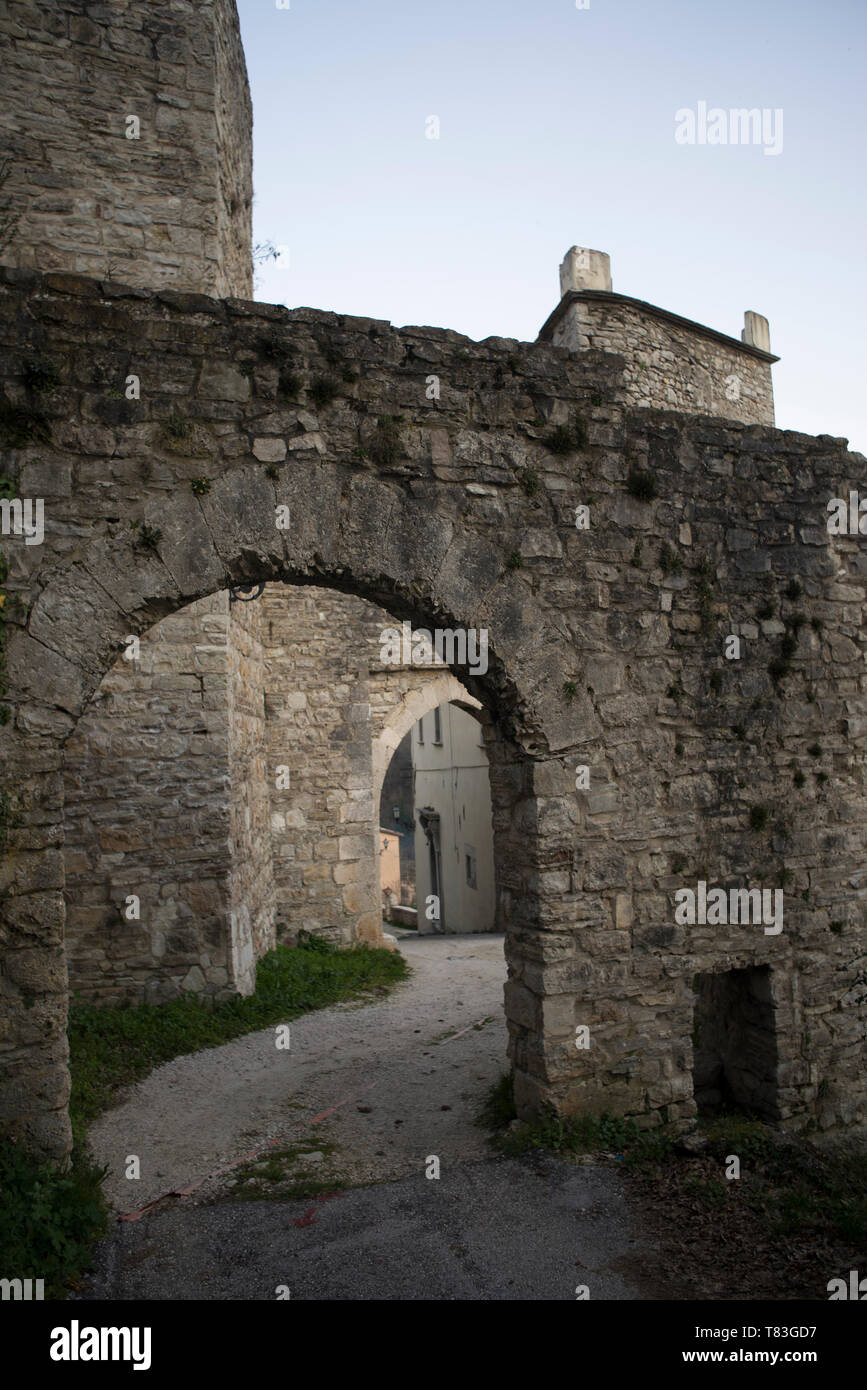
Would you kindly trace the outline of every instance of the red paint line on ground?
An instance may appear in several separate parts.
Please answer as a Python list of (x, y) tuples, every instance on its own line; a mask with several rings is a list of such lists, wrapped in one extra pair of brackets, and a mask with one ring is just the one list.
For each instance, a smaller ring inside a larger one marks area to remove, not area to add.
[(323, 1194), (317, 1199), (316, 1205), (311, 1208), (300, 1218), (293, 1218), (293, 1225), (299, 1228), (305, 1228), (315, 1223), (317, 1210), (327, 1201), (336, 1198), (346, 1195), (339, 1191), (335, 1191)]
[(327, 1110), (322, 1112), (311, 1120), (309, 1124), (315, 1124), (323, 1119), (354, 1099), (359, 1095), (375, 1086), (376, 1082), (371, 1082), (350, 1096), (345, 1098)]
[[(261, 1149), (244, 1154), (185, 1187), (170, 1189), (128, 1213), (118, 1213), (117, 1221), (137, 1221), (149, 1210), (168, 1197), (190, 1195), (211, 1178), (221, 1175), (244, 1162), (254, 1159), (278, 1143), (285, 1142), (285, 1136), (279, 1136), (267, 1142)], [(371, 1082), (308, 1121), (308, 1125), (316, 1124), (346, 1104), (357, 1096), (372, 1088), (377, 1083)], [(305, 1217), (295, 1221), (295, 1224), (310, 1225), (313, 1220), (306, 1220), (317, 1208), (312, 1208)], [(325, 1195), (321, 1200), (327, 1200), (333, 1196), (342, 1196), (342, 1193), (337, 1192)]]
[(488, 1016), (486, 1018), (479, 1020), (447, 1038), (440, 1041), (439, 1045), (444, 1045), (463, 1035), (472, 1029), (485, 1022)]

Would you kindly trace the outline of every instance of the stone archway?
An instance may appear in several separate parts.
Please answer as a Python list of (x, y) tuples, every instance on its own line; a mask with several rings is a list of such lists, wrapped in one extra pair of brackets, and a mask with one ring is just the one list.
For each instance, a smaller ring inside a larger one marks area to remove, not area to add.
[(391, 758), (404, 737), (416, 722), (439, 705), (452, 702), (464, 706), (476, 714), (483, 709), (481, 702), (470, 696), (459, 680), (448, 670), (430, 676), (423, 684), (412, 687), (401, 696), (400, 702), (373, 741), (373, 783), (374, 805), (378, 806), (385, 774)]
[[(9, 670), (15, 680), (19, 726), (34, 731), (25, 738), (30, 756), (21, 808), (30, 845), (17, 858), (18, 873), (5, 909), (21, 922), (28, 937), (42, 936), (42, 945), (29, 945), (7, 960), (7, 976), (24, 991), (28, 978), (41, 987), (38, 1037), (21, 1018), (20, 1042), (5, 1096), (13, 1101), (10, 1127), (35, 1147), (59, 1154), (68, 1147), (66, 1044), (66, 973), (62, 942), (63, 916), (61, 746), (93, 692), (130, 637), (144, 632), (157, 614), (166, 616), (198, 598), (216, 574), (240, 584), (313, 582), (381, 601), (390, 589), (389, 607), (434, 630), (445, 608), (447, 585), (410, 603), (404, 592), (405, 537), (421, 524), (415, 505), (375, 479), (360, 480), (318, 464), (298, 467), (289, 486), (293, 533), (286, 548), (298, 551), (289, 558), (281, 541), (262, 531), (263, 516), (273, 520), (275, 496), (263, 497), (260, 472), (246, 467), (226, 470), (213, 486), (211, 498), (183, 506), (183, 522), (171, 519), (155, 551), (137, 554), (133, 545), (114, 545), (108, 536), (94, 542), (79, 563), (54, 565), (29, 615), (28, 628), (13, 632), (9, 646)], [(395, 532), (378, 536), (374, 547), (360, 541), (355, 526), (345, 526), (323, 548), (322, 521), (312, 501), (324, 489), (349, 500), (349, 516), (397, 511)], [(470, 539), (443, 517), (440, 527), (444, 549), (457, 549), (459, 569), (469, 563)], [(499, 699), (510, 685), (495, 628), (489, 640)], [(196, 562), (180, 583), (178, 558), (197, 552)], [(444, 623), (453, 630), (467, 623), (463, 613), (451, 612)], [(317, 530), (317, 554), (308, 554)], [(332, 563), (324, 562), (323, 549), (331, 549)], [(41, 677), (34, 666), (34, 654), (40, 657)]]
[[(425, 676), (424, 668), (414, 668), (416, 681), (401, 692), (387, 720), (374, 740), (373, 753), (374, 807), (379, 807), (383, 782), (391, 759), (401, 743), (426, 715), (441, 706), (453, 705), (470, 716), (479, 727), (486, 753), (496, 745), (500, 763), (519, 760), (518, 755), (479, 702), (450, 671), (433, 669)], [(483, 796), (480, 787), (470, 791), (470, 819), (477, 824), (472, 837), (482, 835), (482, 829), (473, 808), (477, 807), (484, 817), (484, 834), (478, 845), (485, 874), (480, 897), (485, 907), (474, 909), (477, 916), (492, 912), (497, 929), (505, 930), (506, 915), (497, 907), (496, 875), (491, 876), (491, 860), (493, 856), (493, 838), (491, 825), (490, 776), (487, 768), (484, 777), (485, 788)], [(429, 874), (417, 860), (418, 872), (435, 896), (442, 897), (442, 884), (439, 892), (430, 886), (431, 877), (441, 877), (439, 836), (441, 820), (436, 816), (435, 848), (425, 830), (428, 856), (436, 855), (437, 866)], [(510, 803), (497, 806), (500, 822), (511, 823), (514, 808)], [(510, 785), (501, 777), (497, 785), (500, 796), (510, 795)], [(425, 925), (422, 916), (424, 911), (423, 894), (419, 899), (418, 927), (421, 932)], [(451, 930), (493, 930), (495, 926), (457, 926)], [(422, 801), (416, 801), (416, 822), (421, 813)], [(500, 858), (504, 863), (508, 852), (503, 845)], [(427, 828), (427, 818), (421, 818), (420, 825)]]

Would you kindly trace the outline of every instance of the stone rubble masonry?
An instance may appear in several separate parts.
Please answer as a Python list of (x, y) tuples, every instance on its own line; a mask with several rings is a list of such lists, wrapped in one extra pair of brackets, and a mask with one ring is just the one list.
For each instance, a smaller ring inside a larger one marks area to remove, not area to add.
[[(262, 614), (255, 601), (227, 603), (229, 617), (227, 638), (229, 845), (223, 847), (224, 862), (228, 856), (229, 942), (229, 987), (247, 995), (255, 989), (256, 961), (275, 944), (275, 898), (270, 835), (270, 804), (265, 700), (266, 656), (262, 635)], [(201, 988), (224, 982), (206, 972)]]
[[(863, 623), (867, 562), (859, 536), (828, 536), (825, 505), (863, 480), (866, 461), (839, 439), (633, 405), (622, 356), (493, 338), (477, 344), (453, 332), (299, 309), (124, 287), (79, 277), (0, 268), (0, 375), (13, 422), (35, 436), (3, 451), (21, 496), (45, 498), (45, 543), (5, 536), (8, 720), (0, 737), (15, 821), (0, 873), (1, 1122), (33, 1148), (61, 1154), (67, 1146), (62, 751), (126, 638), (231, 585), (279, 582), (341, 592), (422, 626), (487, 628), (490, 667), (463, 684), (483, 704), (491, 780), (499, 920), (507, 939), (506, 1010), (519, 1113), (607, 1110), (637, 1116), (643, 1125), (682, 1125), (694, 1115), (692, 1043), (697, 976), (768, 968), (767, 1010), (776, 1034), (775, 1115), (793, 1128), (827, 1132), (864, 1123), (867, 687)], [(758, 925), (677, 925), (673, 894), (698, 882), (785, 889), (784, 932), (768, 937)], [(345, 718), (326, 711), (323, 727), (352, 777), (353, 706), (373, 706), (370, 668), (352, 660)], [(35, 351), (59, 372), (55, 391), (27, 389), (22, 362)], [(365, 833), (347, 825), (334, 862), (352, 864)], [(551, 450), (552, 431), (569, 422), (583, 426), (569, 454)], [(285, 462), (262, 463), (252, 451), (256, 439), (284, 442)], [(634, 497), (628, 485), (633, 468), (653, 475), (656, 496)], [(138, 402), (116, 397), (130, 369), (148, 384)], [(241, 680), (256, 680), (257, 640), (251, 627), (242, 665)], [(256, 718), (250, 714), (242, 760), (256, 764)], [(136, 543), (134, 521), (161, 532), (153, 550)], [(333, 382), (333, 398), (317, 406), (311, 384), (321, 376)], [(591, 1048), (576, 1049), (574, 1028), (590, 1025)], [(590, 506), (590, 530), (575, 528), (578, 504)], [(575, 767), (590, 766), (590, 789), (576, 789)], [(726, 636), (741, 637), (741, 657), (726, 659)], [(426, 399), (428, 374), (440, 376), (440, 400)], [(289, 529), (277, 527), (277, 507), (289, 508)], [(210, 489), (196, 496), (190, 482), (205, 475)]]
[[(292, 940), (302, 927), (343, 945), (355, 941), (383, 944), (379, 866), (379, 798), (387, 760), (415, 719), (454, 694), (468, 696), (449, 673), (443, 686), (444, 667), (394, 666), (382, 664), (380, 634), (399, 624), (387, 611), (359, 597), (319, 587), (298, 588), (269, 584), (261, 600), (267, 671), (267, 721), (271, 770), (272, 836), (278, 934)], [(276, 789), (276, 768), (290, 768), (290, 788)]]
[[(774, 410), (771, 367), (779, 358), (761, 348), (733, 338), (641, 301), (612, 292), (608, 289), (567, 290), (539, 334), (539, 340), (579, 351), (595, 349), (623, 357), (623, 384), (628, 402), (637, 406), (721, 417), (749, 424), (774, 425)], [(759, 325), (768, 325), (758, 314), (746, 314), (747, 331)], [(605, 274), (598, 270), (592, 278), (587, 271), (585, 278), (601, 284)]]
[[(76, 997), (98, 1003), (160, 1003), (188, 990), (222, 997), (253, 990), (255, 960), (274, 943), (273, 885), (270, 868), (261, 646), (252, 605), (230, 605), (225, 590), (173, 614), (142, 635), (139, 661), (119, 660), (108, 673), (65, 746), (64, 781), (67, 833), (64, 846), (67, 916), (66, 946), (71, 990)], [(127, 917), (127, 895), (140, 898), (140, 919)]]
[[(10, 0), (0, 15), (3, 77), (0, 154), (11, 162), (10, 177), (2, 192), (21, 221), (4, 259), (20, 267), (76, 272), (144, 287), (196, 290), (216, 296), (251, 295), (252, 113), (235, 0), (200, 3), (172, 0), (97, 5), (78, 0)], [(140, 119), (140, 138), (127, 139), (127, 115)]]
[[(470, 699), (445, 670), (382, 666), (379, 635), (396, 620), (363, 599), (326, 589), (271, 584), (259, 598), (231, 603), (226, 589), (165, 618), (141, 637), (141, 660), (115, 662), (65, 746), (67, 955), (71, 992), (76, 998), (102, 1004), (163, 1002), (189, 991), (223, 998), (255, 988), (255, 962), (279, 939), (295, 940), (301, 928), (342, 944), (360, 941), (382, 944), (379, 871), (378, 802), (372, 753), (385, 733), (392, 749), (408, 721), (456, 693)], [(125, 917), (129, 894), (140, 897), (140, 919)], [(277, 785), (279, 768), (289, 769), (289, 786)]]

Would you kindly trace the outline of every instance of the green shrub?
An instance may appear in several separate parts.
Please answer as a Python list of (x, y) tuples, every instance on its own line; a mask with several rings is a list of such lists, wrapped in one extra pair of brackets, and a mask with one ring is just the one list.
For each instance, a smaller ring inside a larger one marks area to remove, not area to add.
[(77, 1149), (67, 1172), (49, 1162), (34, 1162), (25, 1152), (6, 1140), (0, 1143), (0, 1244), (3, 1277), (45, 1279), (45, 1298), (64, 1298), (70, 1282), (89, 1266), (93, 1243), (107, 1230), (108, 1212), (101, 1185), (108, 1169), (99, 1169)]
[(51, 433), (48, 419), (42, 410), (27, 405), (15, 405), (3, 398), (0, 402), (0, 440), (7, 447), (12, 449), (23, 448), (32, 443), (51, 443)]
[(575, 416), (571, 423), (557, 426), (542, 440), (549, 450), (556, 455), (562, 455), (585, 450), (588, 444), (587, 425), (581, 416)]
[(531, 497), (537, 494), (540, 488), (540, 478), (537, 470), (530, 467), (519, 469), (517, 476), (520, 483), (527, 496)]
[(27, 390), (35, 394), (51, 394), (60, 386), (60, 377), (58, 371), (50, 361), (39, 356), (25, 358), (22, 367), (22, 379)]
[(633, 468), (630, 472), (627, 479), (627, 491), (638, 500), (651, 501), (659, 496), (655, 477), (649, 471)]
[(337, 951), (321, 936), (300, 940), (298, 949), (280, 944), (258, 962), (255, 994), (213, 1003), (189, 992), (163, 1005), (108, 1008), (72, 1003), (68, 1028), (72, 1090), (70, 1110), (75, 1134), (80, 1135), (95, 1116), (114, 1102), (120, 1091), (170, 1059), (223, 1043), (241, 1035), (276, 1024), (337, 1001), (388, 988), (408, 975), (407, 963), (399, 953), (360, 945)]
[(377, 419), (377, 429), (370, 442), (368, 452), (372, 461), (384, 468), (393, 467), (401, 456), (402, 448), (400, 425), (400, 419), (387, 416)]
[(335, 398), (337, 394), (337, 383), (330, 377), (320, 375), (313, 378), (309, 388), (309, 395), (316, 406), (321, 409), (329, 405)]

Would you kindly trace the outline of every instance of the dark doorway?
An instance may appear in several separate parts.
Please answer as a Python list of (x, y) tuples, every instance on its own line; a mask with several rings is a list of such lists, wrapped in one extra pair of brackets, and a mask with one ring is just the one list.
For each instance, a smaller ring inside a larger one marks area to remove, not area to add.
[(694, 1018), (694, 1093), (699, 1112), (711, 1113), (725, 1109), (739, 1110), (767, 1119), (778, 1119), (777, 1094), (777, 1043), (770, 970), (768, 966), (697, 975), (695, 985), (696, 992)]

